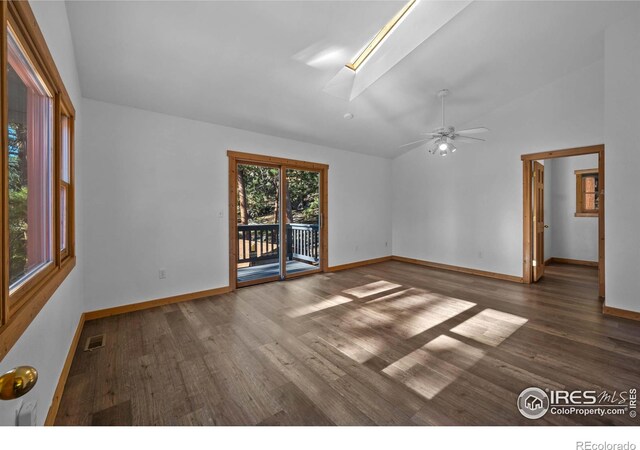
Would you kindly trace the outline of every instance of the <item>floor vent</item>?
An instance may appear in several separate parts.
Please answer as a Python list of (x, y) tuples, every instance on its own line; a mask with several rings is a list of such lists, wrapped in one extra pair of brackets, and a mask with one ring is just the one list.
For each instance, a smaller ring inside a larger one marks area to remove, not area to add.
[(104, 347), (106, 339), (106, 335), (104, 334), (100, 334), (102, 335), (99, 335), (87, 338), (86, 343), (84, 349), (84, 351), (92, 351), (99, 348)]

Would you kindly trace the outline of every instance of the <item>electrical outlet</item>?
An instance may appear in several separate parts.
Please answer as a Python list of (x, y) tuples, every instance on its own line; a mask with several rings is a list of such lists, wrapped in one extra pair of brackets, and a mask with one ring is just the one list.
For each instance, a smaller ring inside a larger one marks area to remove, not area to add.
[(158, 273), (159, 275), (159, 279), (166, 279), (166, 269), (159, 269)]

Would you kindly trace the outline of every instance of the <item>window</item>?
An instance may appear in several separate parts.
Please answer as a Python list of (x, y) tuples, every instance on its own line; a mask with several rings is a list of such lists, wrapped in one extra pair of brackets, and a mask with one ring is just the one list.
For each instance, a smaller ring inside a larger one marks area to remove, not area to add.
[(9, 28), (8, 37), (7, 91), (8, 109), (8, 197), (9, 219), (9, 285), (11, 292), (20, 287), (31, 277), (47, 266), (52, 260), (51, 212), (52, 200), (52, 110), (53, 98), (17, 41), (13, 31)]
[(60, 162), (60, 189), (59, 193), (60, 199), (60, 251), (62, 260), (70, 255), (70, 237), (71, 229), (70, 225), (71, 219), (70, 201), (71, 181), (71, 162), (72, 156), (71, 141), (71, 137), (73, 133), (72, 125), (73, 119), (64, 111), (60, 118), (61, 129)]
[(5, 66), (0, 73), (2, 134), (2, 155), (0, 167), (0, 233), (0, 257), (9, 264), (3, 264), (0, 279), (0, 360), (5, 355), (75, 265), (73, 225), (74, 186), (73, 165), (74, 119), (75, 111), (27, 1), (0, 0), (1, 40), (0, 65)]
[(401, 10), (379, 31), (370, 42), (350, 63), (346, 64), (346, 67), (356, 72), (360, 66), (365, 62), (382, 42), (393, 30), (418, 0), (411, 0), (405, 4)]
[(599, 214), (599, 190), (598, 169), (589, 169), (585, 170), (575, 170), (576, 180), (576, 217), (597, 217)]

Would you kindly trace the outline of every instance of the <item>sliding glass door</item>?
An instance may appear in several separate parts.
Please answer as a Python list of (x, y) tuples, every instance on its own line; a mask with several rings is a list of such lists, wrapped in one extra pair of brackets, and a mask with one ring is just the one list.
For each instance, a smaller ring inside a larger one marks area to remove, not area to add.
[(323, 182), (327, 179), (325, 166), (308, 163), (311, 168), (300, 167), (301, 163), (287, 160), (287, 162), (300, 163), (295, 166), (278, 162), (276, 158), (270, 158), (265, 162), (257, 162), (232, 157), (230, 164), (230, 173), (234, 180), (231, 185), (232, 204), (231, 215), (231, 250), (232, 278), (234, 285), (240, 287), (318, 272), (324, 269), (326, 249), (325, 236), (322, 219), (325, 211)]
[(236, 185), (237, 199), (236, 217), (237, 227), (237, 281), (238, 285), (250, 283), (277, 280), (281, 277), (280, 249), (281, 183), (281, 170), (277, 167), (243, 164), (238, 164)]
[(296, 169), (286, 169), (285, 187), (286, 197), (285, 219), (286, 229), (286, 258), (285, 271), (287, 275), (291, 275), (319, 270), (320, 265), (321, 249), (321, 237), (320, 232), (321, 218), (320, 172)]

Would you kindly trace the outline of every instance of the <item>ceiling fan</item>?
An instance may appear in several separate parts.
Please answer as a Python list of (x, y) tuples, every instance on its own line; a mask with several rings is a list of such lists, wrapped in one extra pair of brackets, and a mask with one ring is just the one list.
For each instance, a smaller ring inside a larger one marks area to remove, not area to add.
[(488, 128), (480, 127), (456, 131), (453, 126), (445, 126), (445, 98), (449, 93), (449, 89), (443, 89), (436, 94), (442, 101), (442, 127), (437, 129), (432, 132), (422, 133), (428, 137), (400, 146), (399, 148), (426, 142), (428, 152), (434, 155), (438, 153), (443, 156), (456, 151), (455, 143), (461, 142), (466, 143), (473, 143), (486, 140), (469, 136), (471, 134), (478, 134), (491, 131)]

